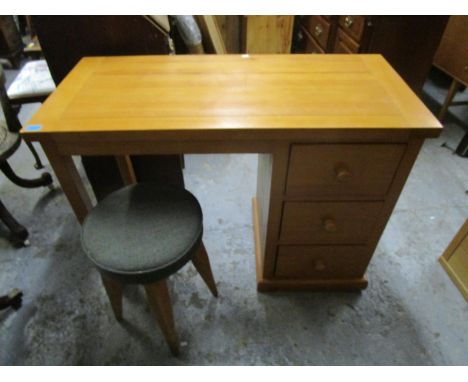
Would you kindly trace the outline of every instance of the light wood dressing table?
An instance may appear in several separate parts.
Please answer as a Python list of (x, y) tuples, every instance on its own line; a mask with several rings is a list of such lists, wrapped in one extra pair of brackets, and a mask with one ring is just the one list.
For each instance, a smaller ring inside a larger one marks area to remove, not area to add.
[(259, 153), (257, 194), (253, 200), (253, 210), (258, 289), (262, 291), (277, 290), (357, 290), (367, 287), (365, 271), (425, 138), (439, 136), (441, 125), (384, 59), (378, 55), (197, 55), (193, 56), (151, 56), (83, 58), (22, 130), (23, 138), (41, 143), (78, 219), (81, 223), (92, 205), (71, 156), (76, 155), (115, 155), (124, 170), (126, 156), (136, 154), (219, 153)]

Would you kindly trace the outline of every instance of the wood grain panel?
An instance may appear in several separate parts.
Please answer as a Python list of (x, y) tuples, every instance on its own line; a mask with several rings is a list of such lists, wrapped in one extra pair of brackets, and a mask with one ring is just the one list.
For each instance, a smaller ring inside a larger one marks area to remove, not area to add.
[(294, 20), (294, 16), (244, 16), (245, 37), (244, 50), (247, 53), (261, 54), (270, 53), (291, 53), (291, 48), (292, 36)]

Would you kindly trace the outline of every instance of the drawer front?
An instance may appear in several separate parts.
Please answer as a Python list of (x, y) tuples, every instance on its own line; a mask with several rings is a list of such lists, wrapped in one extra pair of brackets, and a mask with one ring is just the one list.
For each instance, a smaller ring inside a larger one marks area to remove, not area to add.
[(339, 16), (339, 24), (348, 35), (358, 42), (360, 42), (363, 34), (365, 23), (365, 16), (346, 15), (348, 16)]
[(309, 198), (322, 198), (335, 199), (360, 198), (383, 199), (387, 193), (405, 149), (407, 145), (401, 144), (317, 144), (313, 145), (292, 145), (286, 190), (287, 196)]
[(281, 244), (365, 244), (372, 233), (376, 222), (384, 202), (286, 202), (284, 206), (280, 237)]
[(313, 36), (323, 49), (326, 49), (328, 41), (330, 29), (330, 23), (326, 20), (320, 16), (308, 16), (303, 22), (303, 24), (310, 35)]
[(329, 245), (325, 246), (279, 246), (275, 274), (276, 277), (289, 278), (305, 278), (326, 279), (349, 278), (359, 278), (364, 276), (371, 255), (367, 247), (363, 246), (336, 246)]
[(354, 41), (339, 28), (338, 27), (337, 36), (335, 42), (334, 49), (334, 53), (354, 54), (359, 52), (359, 44)]
[(325, 52), (315, 39), (311, 36), (310, 35), (304, 27), (302, 27), (301, 32), (302, 30), (304, 41), (305, 39), (304, 47), (305, 45), (304, 52), (305, 53), (320, 54), (325, 53)]

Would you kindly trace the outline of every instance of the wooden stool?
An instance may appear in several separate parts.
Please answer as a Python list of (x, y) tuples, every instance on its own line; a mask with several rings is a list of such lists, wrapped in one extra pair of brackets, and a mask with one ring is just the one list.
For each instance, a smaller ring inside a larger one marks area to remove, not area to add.
[(178, 343), (166, 279), (182, 267), (189, 261), (193, 263), (214, 296), (218, 294), (207, 254), (202, 242), (203, 225), (201, 208), (196, 198), (189, 192), (183, 189), (147, 183), (142, 183), (123, 188), (112, 193), (101, 201), (87, 216), (82, 227), (82, 246), (87, 255), (99, 270), (116, 318), (122, 320), (122, 290), (124, 284), (143, 284), (153, 313), (173, 354), (178, 354)]

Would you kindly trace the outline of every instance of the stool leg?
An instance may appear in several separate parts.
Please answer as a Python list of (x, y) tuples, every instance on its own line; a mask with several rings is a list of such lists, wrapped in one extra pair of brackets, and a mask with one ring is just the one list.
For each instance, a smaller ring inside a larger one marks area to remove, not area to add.
[(169, 347), (173, 355), (178, 355), (179, 351), (177, 335), (175, 328), (170, 297), (165, 279), (154, 283), (144, 285), (149, 302), (149, 304), (158, 323)]
[(440, 122), (441, 121), (443, 120), (454, 97), (460, 85), (456, 79), (453, 79), (452, 83), (449, 89), (448, 93), (442, 106), (439, 112), (438, 118)]
[(193, 264), (203, 279), (213, 295), (213, 296), (218, 297), (218, 293), (215, 281), (212, 272), (209, 260), (208, 255), (204, 246), (203, 242), (202, 242), (199, 250), (192, 260)]
[(123, 284), (119, 282), (102, 275), (101, 274), (101, 278), (111, 304), (115, 317), (119, 321), (121, 321), (123, 317), (122, 314), (122, 302)]

